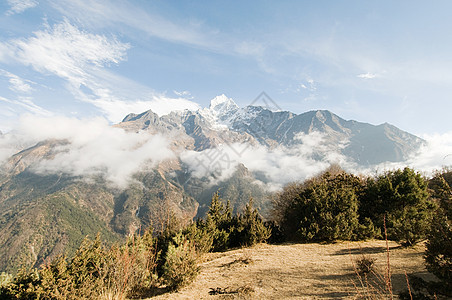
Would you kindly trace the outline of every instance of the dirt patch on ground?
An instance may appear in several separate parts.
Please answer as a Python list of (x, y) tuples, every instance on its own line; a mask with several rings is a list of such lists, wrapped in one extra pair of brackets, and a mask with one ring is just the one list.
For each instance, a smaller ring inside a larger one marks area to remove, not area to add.
[[(377, 274), (385, 274), (387, 263), (386, 241), (368, 241), (366, 242), (343, 242), (332, 244), (298, 244), (272, 245), (262, 244), (254, 247), (235, 250), (222, 253), (209, 253), (204, 257), (204, 261), (201, 265), (201, 272), (195, 282), (176, 293), (172, 293), (161, 295), (152, 299), (318, 299), (345, 298), (350, 299), (357, 298), (362, 291), (360, 282), (353, 266), (355, 261), (364, 256), (375, 259), (375, 269)], [(425, 249), (423, 243), (412, 248), (401, 248), (397, 243), (389, 242), (389, 254), (393, 288), (396, 294), (407, 287), (405, 273), (417, 275), (431, 280), (432, 275), (426, 272), (422, 256)], [(379, 282), (375, 275), (370, 275), (368, 280)]]

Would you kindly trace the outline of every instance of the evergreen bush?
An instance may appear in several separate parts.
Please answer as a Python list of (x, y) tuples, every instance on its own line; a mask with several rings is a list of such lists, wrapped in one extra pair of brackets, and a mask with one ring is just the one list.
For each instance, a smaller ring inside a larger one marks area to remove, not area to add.
[(452, 298), (452, 190), (449, 182), (452, 182), (452, 173), (450, 169), (445, 169), (441, 172), (437, 172), (434, 177), (430, 180), (429, 185), (433, 199), (438, 202), (439, 206), (431, 225), (426, 246), (425, 260), (427, 269), (441, 280), (441, 287), (432, 288), (436, 294), (443, 294)]
[(280, 221), (283, 232), (290, 239), (298, 240), (306, 242), (313, 241), (332, 241), (340, 239), (345, 240), (355, 239), (358, 226), (358, 200), (357, 191), (360, 187), (360, 179), (352, 175), (342, 172), (334, 175), (327, 172), (298, 186), (294, 186), (288, 191), (288, 195), (283, 193), (281, 196), (285, 201), (280, 201), (284, 207), (284, 212)]
[(390, 171), (373, 179), (368, 180), (365, 196), (362, 198), (360, 210), (362, 217), (369, 217), (375, 225), (383, 232), (383, 220), (386, 216), (387, 224), (388, 238), (399, 242), (403, 245), (408, 246), (412, 245), (421, 240), (426, 238), (427, 233), (435, 206), (430, 199), (427, 183), (420, 174), (409, 168), (405, 168), (401, 170)]
[(101, 243), (99, 235), (95, 240), (85, 239), (73, 257), (69, 259), (61, 256), (53, 260), (39, 269), (27, 270), (21, 270), (10, 283), (1, 287), (0, 292), (0, 299), (95, 299), (106, 298), (125, 299), (129, 297), (139, 297), (148, 295), (158, 282), (155, 272), (156, 254), (151, 230), (146, 232), (143, 236), (131, 236), (124, 245), (115, 245), (108, 249)]
[(192, 282), (198, 273), (200, 268), (197, 265), (198, 255), (193, 244), (181, 233), (178, 233), (173, 239), (173, 241), (169, 244), (167, 252), (165, 256), (165, 262), (163, 266), (163, 278), (165, 282), (170, 289), (178, 289)]

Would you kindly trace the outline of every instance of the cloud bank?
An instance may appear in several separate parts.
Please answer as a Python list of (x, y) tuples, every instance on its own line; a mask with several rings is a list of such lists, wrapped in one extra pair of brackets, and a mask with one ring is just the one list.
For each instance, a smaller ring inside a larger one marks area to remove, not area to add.
[(373, 168), (372, 172), (389, 170), (408, 166), (416, 170), (421, 172), (427, 176), (431, 175), (433, 171), (440, 169), (447, 166), (452, 166), (452, 132), (442, 134), (424, 135), (420, 136), (428, 142), (421, 147), (417, 153), (413, 153), (405, 162), (391, 163), (383, 163)]
[(214, 149), (210, 149), (199, 152), (187, 151), (181, 154), (181, 161), (187, 165), (193, 176), (198, 177), (208, 177), (211, 185), (230, 177), (234, 172), (239, 164), (243, 164), (259, 178), (259, 183), (263, 184), (268, 189), (273, 191), (279, 189), (289, 182), (298, 181), (303, 181), (318, 174), (333, 164), (338, 164), (348, 172), (372, 176), (378, 173), (399, 168), (410, 167), (420, 172), (426, 176), (430, 176), (434, 171), (452, 165), (452, 132), (440, 135), (422, 136), (428, 142), (404, 162), (388, 162), (368, 167), (359, 166), (341, 153), (341, 149), (346, 146), (346, 140), (340, 145), (333, 145), (326, 140), (324, 134), (317, 132), (309, 134), (301, 134), (297, 137), (302, 143), (289, 148), (282, 146), (271, 149), (261, 146), (253, 146), (241, 144), (224, 144)]
[[(42, 174), (66, 174), (88, 178), (95, 176), (101, 176), (116, 187), (125, 188), (132, 182), (134, 173), (148, 170), (164, 160), (178, 158), (174, 152), (169, 149), (169, 141), (161, 135), (151, 135), (145, 132), (127, 132), (119, 128), (111, 127), (106, 119), (101, 118), (89, 119), (81, 119), (62, 117), (43, 117), (27, 115), (22, 117), (18, 126), (11, 132), (0, 135), (0, 163), (4, 162), (12, 155), (41, 141), (58, 140), (63, 142), (53, 150), (53, 155), (49, 158), (36, 161), (31, 167), (32, 171)], [(351, 161), (341, 153), (341, 149), (347, 146), (347, 142), (333, 144), (327, 140), (324, 134), (317, 132), (307, 134), (300, 133), (296, 138), (302, 143), (289, 147), (279, 146), (271, 149), (261, 145), (253, 146), (246, 144), (223, 144), (217, 147), (199, 152), (187, 150), (180, 153), (179, 158), (193, 176), (200, 178), (207, 177), (211, 185), (227, 179), (236, 171), (239, 164), (245, 165), (257, 178), (256, 183), (262, 184), (266, 189), (274, 191), (293, 181), (302, 181), (317, 174), (333, 164), (338, 164), (348, 172), (371, 175), (393, 169), (408, 166), (428, 176), (435, 170), (452, 165), (452, 133), (423, 136), (427, 143), (404, 162), (394, 163), (389, 162), (366, 168), (361, 167)]]
[(300, 134), (297, 138), (303, 142), (290, 148), (282, 146), (272, 149), (262, 146), (252, 146), (244, 144), (224, 144), (214, 149), (210, 149), (199, 152), (191, 151), (187, 151), (181, 154), (181, 159), (188, 167), (192, 171), (193, 176), (200, 177), (209, 177), (211, 184), (229, 178), (234, 172), (239, 164), (245, 165), (248, 169), (259, 177), (261, 182), (270, 190), (276, 190), (291, 181), (301, 181), (318, 173), (325, 169), (332, 164), (338, 164), (347, 169), (355, 168), (354, 164), (348, 161), (346, 157), (340, 153), (337, 147), (327, 142), (324, 135), (318, 132), (314, 132), (310, 134)]
[(125, 188), (132, 181), (132, 177), (136, 172), (150, 168), (160, 161), (174, 157), (173, 152), (168, 149), (168, 140), (160, 135), (150, 135), (144, 132), (136, 133), (127, 132), (122, 129), (111, 127), (106, 120), (101, 118), (82, 120), (73, 118), (57, 117), (44, 118), (29, 115), (22, 118), (20, 125), (15, 131), (8, 134), (0, 135), (0, 160), (4, 160), (21, 148), (33, 145), (38, 141), (53, 140), (60, 140), (66, 142), (54, 149), (54, 158), (38, 160), (32, 167), (32, 171), (42, 174), (65, 174), (90, 178), (94, 176), (102, 176), (109, 182), (120, 188)]

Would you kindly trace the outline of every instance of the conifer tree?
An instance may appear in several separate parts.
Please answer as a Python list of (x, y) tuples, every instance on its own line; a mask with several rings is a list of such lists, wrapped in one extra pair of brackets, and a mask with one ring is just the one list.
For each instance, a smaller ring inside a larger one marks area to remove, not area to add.
[(238, 234), (238, 239), (239, 246), (251, 246), (261, 242), (265, 241), (270, 237), (271, 233), (270, 229), (266, 227), (256, 208), (253, 207), (253, 200), (251, 197), (250, 199), (243, 212), (243, 213), (238, 216), (237, 227)]
[(213, 195), (211, 203), (209, 210), (207, 214), (206, 225), (208, 234), (212, 235), (213, 239), (212, 247), (213, 247), (212, 251), (221, 251), (225, 250), (229, 247), (229, 243), (231, 231), (230, 230), (232, 219), (232, 213), (229, 204), (225, 207), (220, 198), (218, 192)]

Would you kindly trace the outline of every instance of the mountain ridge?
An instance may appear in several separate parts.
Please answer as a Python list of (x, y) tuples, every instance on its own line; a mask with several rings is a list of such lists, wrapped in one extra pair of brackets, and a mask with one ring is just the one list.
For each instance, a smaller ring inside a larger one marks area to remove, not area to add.
[[(399, 162), (405, 160), (419, 148), (425, 141), (388, 123), (377, 125), (351, 120), (346, 120), (328, 110), (313, 110), (299, 114), (288, 111), (272, 111), (260, 106), (248, 106), (241, 108), (230, 98), (222, 95), (214, 98), (208, 108), (192, 111), (174, 112), (160, 117), (156, 114), (149, 110), (140, 114), (128, 114), (121, 123), (115, 125), (125, 129), (131, 128), (130, 122), (135, 122), (134, 130), (149, 130), (153, 132), (172, 133), (177, 127), (179, 135), (193, 137), (195, 141), (194, 149), (198, 151), (217, 146), (220, 140), (227, 143), (244, 142), (263, 145), (270, 148), (278, 145), (291, 146), (302, 143), (297, 137), (302, 133), (307, 134), (314, 132), (322, 132), (331, 145), (339, 145), (348, 144), (341, 152), (357, 164), (367, 166), (378, 164), (384, 162)], [(232, 136), (236, 137), (231, 140)]]

